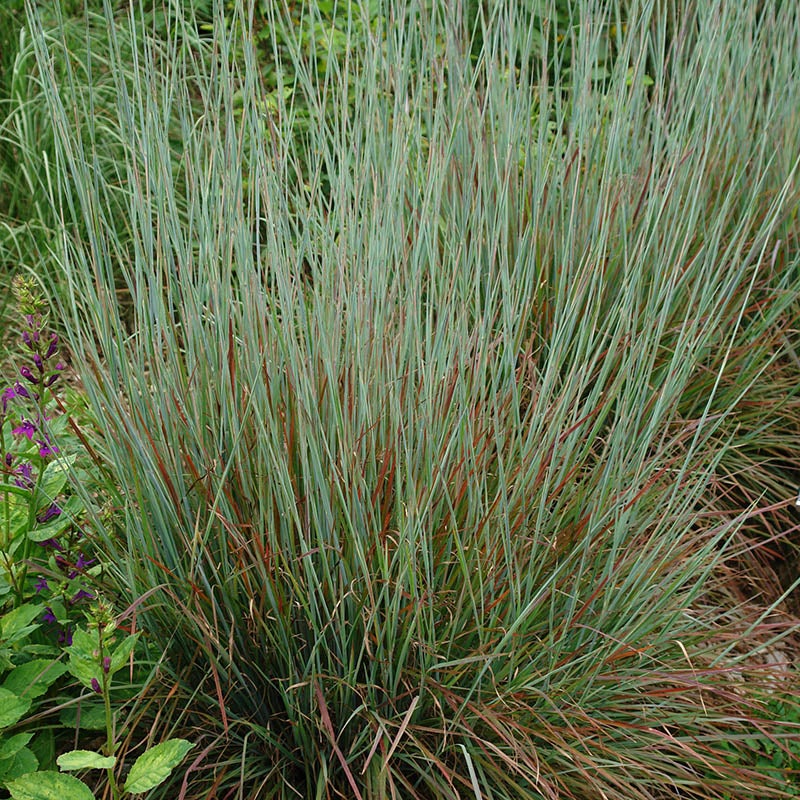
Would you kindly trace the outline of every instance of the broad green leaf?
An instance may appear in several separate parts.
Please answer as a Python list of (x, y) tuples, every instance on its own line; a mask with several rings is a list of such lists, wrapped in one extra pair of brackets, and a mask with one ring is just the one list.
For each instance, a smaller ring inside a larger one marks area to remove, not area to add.
[(36, 771), (39, 766), (39, 762), (35, 754), (28, 747), (22, 747), (12, 758), (0, 760), (0, 785), (4, 785), (17, 778)]
[(44, 609), (43, 605), (33, 604), (25, 604), (4, 615), (0, 621), (0, 637), (8, 642), (14, 641), (40, 626), (31, 624), (34, 620), (43, 613)]
[[(3, 514), (3, 519), (8, 521), (9, 528), (13, 536), (25, 533), (30, 515), (30, 510), (31, 494), (30, 490), (13, 487), (6, 485), (2, 488), (5, 495)], [(6, 494), (6, 492), (14, 492), (11, 494)]]
[(116, 757), (112, 756), (108, 757), (96, 752), (85, 750), (75, 750), (60, 755), (57, 759), (57, 764), (62, 771), (69, 771), (87, 769), (104, 769), (113, 768), (116, 763)]
[(99, 645), (97, 641), (86, 632), (79, 628), (74, 632), (72, 645), (66, 648), (69, 655), (68, 668), (71, 674), (89, 688), (93, 677), (101, 681), (101, 669), (98, 652)]
[(61, 724), (69, 728), (76, 728), (86, 730), (105, 730), (105, 709), (102, 703), (95, 703), (87, 704), (84, 700), (79, 707), (75, 706), (71, 706), (63, 710), (58, 718)]
[(50, 771), (42, 771), (25, 775), (8, 784), (7, 788), (14, 800), (95, 800), (94, 796), (88, 786), (72, 776)]
[(67, 666), (58, 661), (43, 659), (38, 659), (26, 663), (15, 668), (8, 674), (3, 683), (4, 688), (22, 697), (36, 698), (40, 696), (62, 675), (67, 671)]
[(29, 709), (31, 705), (31, 699), (19, 697), (14, 693), (4, 688), (0, 688), (0, 729), (7, 727), (19, 721)]
[(27, 538), (31, 541), (39, 543), (58, 537), (71, 523), (70, 519), (62, 516), (57, 517), (55, 521), (46, 525), (37, 527), (33, 530), (27, 532)]
[(124, 787), (125, 791), (135, 794), (142, 793), (150, 790), (162, 783), (195, 745), (183, 739), (170, 739), (151, 748), (141, 755), (132, 766)]
[(113, 650), (111, 656), (110, 673), (112, 675), (127, 663), (138, 639), (139, 633), (128, 636)]
[(73, 454), (65, 458), (61, 458), (48, 464), (42, 476), (38, 489), (39, 496), (44, 498), (45, 502), (49, 502), (55, 499), (62, 491), (67, 481), (70, 467), (74, 462), (77, 456)]
[(0, 760), (12, 758), (17, 752), (27, 745), (33, 736), (33, 733), (20, 733), (7, 737), (0, 737)]
[(74, 632), (71, 645), (66, 649), (71, 655), (74, 654), (79, 657), (92, 659), (97, 657), (96, 654), (98, 647), (98, 641), (97, 636), (92, 636), (82, 628), (77, 628)]
[(83, 684), (87, 688), (91, 687), (93, 678), (102, 683), (101, 668), (99, 664), (94, 660), (85, 658), (71, 654), (68, 666), (69, 672)]

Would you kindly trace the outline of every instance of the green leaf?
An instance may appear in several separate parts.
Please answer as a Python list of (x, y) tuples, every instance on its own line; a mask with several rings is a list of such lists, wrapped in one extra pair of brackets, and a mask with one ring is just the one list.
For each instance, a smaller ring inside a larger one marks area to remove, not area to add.
[(4, 520), (8, 520), (8, 525), (13, 538), (15, 534), (22, 533), (27, 529), (30, 513), (31, 491), (4, 485), (3, 492), (15, 492), (6, 496), (5, 503), (5, 509), (3, 510)]
[(101, 682), (101, 670), (98, 653), (98, 643), (90, 637), (88, 633), (79, 628), (73, 633), (73, 644), (66, 648), (69, 655), (68, 669), (70, 673), (87, 687), (91, 686), (92, 677)]
[(35, 772), (39, 767), (39, 761), (36, 755), (27, 747), (23, 747), (15, 756), (12, 764), (8, 772), (6, 780), (11, 780), (26, 774)]
[(132, 766), (124, 787), (125, 791), (135, 794), (142, 793), (150, 790), (162, 783), (195, 745), (183, 739), (170, 739), (155, 746), (143, 753)]
[(57, 537), (67, 528), (70, 526), (71, 522), (69, 518), (65, 518), (62, 514), (56, 521), (46, 525), (38, 527), (33, 530), (27, 532), (27, 538), (31, 541), (38, 543), (44, 542)]
[(4, 688), (22, 697), (36, 698), (44, 694), (51, 685), (68, 670), (62, 662), (44, 659), (38, 659), (26, 663), (15, 668), (8, 674), (3, 684)]
[(46, 468), (43, 474), (38, 489), (38, 493), (39, 497), (43, 497), (45, 502), (52, 502), (63, 490), (68, 478), (69, 469), (76, 459), (76, 455), (73, 454), (64, 458), (60, 458), (56, 461), (51, 462)]
[(14, 800), (95, 800), (91, 790), (83, 783), (72, 776), (50, 771), (42, 771), (25, 775), (8, 784), (7, 788)]
[(57, 764), (62, 771), (69, 771), (87, 769), (106, 769), (114, 767), (117, 759), (113, 756), (107, 757), (97, 752), (84, 750), (75, 750), (63, 754), (57, 758)]
[(0, 728), (5, 728), (17, 722), (29, 709), (31, 705), (31, 698), (22, 698), (7, 689), (0, 688)]
[(35, 772), (39, 766), (39, 762), (35, 754), (28, 747), (22, 747), (12, 758), (0, 760), (0, 785), (6, 785), (8, 782), (27, 774)]
[(0, 637), (10, 643), (17, 640), (40, 626), (31, 624), (31, 622), (43, 613), (44, 607), (37, 604), (25, 604), (4, 615), (0, 621)]
[(82, 628), (77, 628), (74, 632), (71, 645), (66, 649), (71, 655), (74, 654), (82, 658), (95, 659), (97, 658), (96, 652), (98, 647), (98, 640), (96, 636), (92, 636)]
[(139, 633), (127, 636), (112, 652), (109, 673), (112, 675), (127, 663), (138, 639)]
[(33, 736), (33, 733), (19, 733), (4, 739), (0, 739), (0, 760), (13, 758), (19, 750), (26, 746)]
[(102, 703), (87, 704), (84, 702), (81, 707), (71, 706), (63, 710), (58, 718), (61, 724), (69, 728), (78, 728), (84, 730), (105, 730), (105, 709)]

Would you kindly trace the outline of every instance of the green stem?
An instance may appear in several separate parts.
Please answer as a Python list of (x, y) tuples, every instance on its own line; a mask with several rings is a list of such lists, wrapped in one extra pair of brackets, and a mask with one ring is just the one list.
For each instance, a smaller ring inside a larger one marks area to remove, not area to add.
[[(113, 724), (110, 697), (109, 675), (104, 668), (103, 664), (105, 655), (104, 650), (103, 627), (102, 623), (98, 619), (99, 657), (99, 662), (101, 669), (102, 688), (105, 710), (106, 732), (107, 742), (106, 740), (105, 751), (106, 756), (113, 756), (115, 749), (113, 730)], [(113, 800), (119, 800), (120, 794), (118, 785), (116, 781), (114, 767), (109, 767), (107, 771), (109, 783), (111, 787), (112, 795)]]

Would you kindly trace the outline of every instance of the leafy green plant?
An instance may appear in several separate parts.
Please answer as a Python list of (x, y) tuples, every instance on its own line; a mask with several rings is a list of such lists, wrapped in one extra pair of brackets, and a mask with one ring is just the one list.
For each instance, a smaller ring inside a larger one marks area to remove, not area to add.
[(26, 774), (35, 773), (39, 766), (39, 761), (34, 751), (36, 743), (31, 741), (36, 735), (35, 731), (13, 731), (13, 727), (26, 718), (31, 717), (46, 707), (45, 695), (50, 687), (62, 676), (67, 669), (59, 659), (61, 649), (37, 642), (35, 635), (45, 608), (41, 604), (25, 603), (5, 612), (0, 619), (0, 732), (0, 787), (7, 787), (8, 783)]
[(127, 665), (133, 654), (138, 634), (131, 634), (118, 641), (116, 623), (111, 606), (101, 600), (89, 612), (87, 629), (79, 628), (75, 631), (72, 643), (67, 649), (69, 656), (68, 669), (83, 685), (102, 697), (105, 710), (106, 742), (102, 752), (79, 749), (60, 754), (57, 763), (62, 772), (48, 771), (28, 772), (7, 783), (7, 788), (14, 800), (48, 800), (56, 795), (67, 800), (89, 800), (95, 796), (87, 785), (66, 772), (105, 769), (112, 798), (116, 800), (129, 794), (144, 794), (159, 786), (182, 760), (194, 745), (182, 739), (170, 739), (145, 750), (132, 765), (124, 783), (120, 788), (115, 774), (117, 733), (111, 703), (111, 682), (115, 673)]
[[(66, 800), (93, 796), (87, 785), (73, 777), (48, 770), (35, 754), (47, 734), (37, 730), (30, 721), (55, 711), (50, 688), (67, 671), (103, 699), (106, 736), (105, 755), (81, 750), (61, 754), (56, 763), (64, 770), (105, 767), (113, 797), (145, 793), (162, 782), (193, 745), (176, 738), (146, 750), (135, 762), (122, 788), (114, 774), (116, 743), (124, 728), (117, 729), (112, 713), (111, 678), (131, 659), (139, 634), (132, 634), (116, 643), (117, 625), (110, 606), (101, 601), (92, 608), (88, 630), (76, 625), (76, 613), (93, 597), (100, 564), (89, 556), (89, 545), (80, 525), (86, 509), (82, 499), (68, 489), (68, 473), (80, 484), (87, 499), (93, 483), (77, 465), (79, 451), (89, 446), (68, 415), (52, 416), (65, 408), (56, 392), (65, 365), (58, 358), (59, 337), (47, 330), (46, 305), (35, 282), (18, 276), (13, 283), (26, 361), (18, 370), (20, 378), (3, 391), (0, 415), (0, 451), (3, 455), (3, 471), (0, 477), (0, 565), (2, 569), (0, 587), (0, 673), (0, 785), (15, 798), (52, 798), (54, 791)], [(47, 751), (55, 749), (50, 730)]]
[[(722, 745), (729, 761), (736, 766), (752, 766), (762, 774), (780, 782), (786, 781), (785, 788), (788, 797), (800, 797), (800, 746), (798, 736), (800, 729), (800, 708), (793, 697), (784, 699), (778, 694), (768, 700), (766, 705), (771, 716), (784, 721), (787, 731), (785, 735), (778, 737), (766, 735), (756, 727), (749, 735), (743, 735)], [(726, 794), (724, 800), (736, 800), (734, 795)]]

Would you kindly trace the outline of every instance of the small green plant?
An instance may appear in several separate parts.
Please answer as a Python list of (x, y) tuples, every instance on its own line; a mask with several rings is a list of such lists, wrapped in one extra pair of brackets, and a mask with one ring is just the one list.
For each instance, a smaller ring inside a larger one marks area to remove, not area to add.
[[(755, 768), (759, 773), (783, 785), (787, 797), (800, 798), (800, 706), (789, 696), (777, 695), (766, 703), (765, 711), (768, 718), (782, 721), (788, 730), (794, 729), (792, 733), (779, 739), (768, 735), (756, 728), (750, 735), (746, 735), (721, 743), (721, 749), (726, 752), (729, 763), (737, 767)], [(734, 795), (726, 794), (723, 800), (735, 800)]]
[(122, 787), (115, 775), (117, 742), (110, 692), (112, 677), (132, 659), (138, 634), (130, 634), (119, 640), (117, 626), (111, 605), (101, 599), (89, 610), (87, 626), (76, 629), (72, 643), (67, 649), (69, 657), (68, 668), (71, 674), (94, 693), (102, 697), (105, 710), (106, 742), (101, 752), (79, 749), (70, 751), (59, 756), (57, 762), (62, 772), (49, 771), (29, 772), (8, 783), (7, 788), (14, 800), (47, 800), (57, 795), (64, 800), (85, 800), (95, 797), (90, 788), (77, 778), (65, 773), (98, 769), (106, 770), (112, 798), (116, 800), (127, 795), (146, 793), (160, 785), (195, 745), (183, 739), (171, 739), (149, 748), (135, 761)]
[(3, 460), (0, 475), (0, 613), (0, 745), (0, 785), (18, 799), (51, 798), (57, 793), (64, 800), (93, 797), (88, 785), (71, 776), (43, 768), (36, 751), (54, 754), (53, 732), (25, 729), (27, 722), (53, 706), (49, 692), (67, 671), (93, 693), (102, 697), (106, 738), (103, 754), (77, 749), (59, 756), (56, 763), (64, 771), (106, 768), (113, 798), (146, 792), (163, 781), (193, 745), (183, 740), (169, 740), (149, 749), (137, 759), (121, 789), (114, 773), (116, 742), (111, 700), (111, 679), (132, 657), (138, 634), (129, 635), (117, 642), (118, 629), (111, 605), (100, 599), (90, 607), (87, 625), (76, 625), (77, 614), (96, 596), (95, 582), (101, 570), (79, 523), (85, 511), (83, 500), (68, 488), (69, 472), (80, 475), (76, 465), (84, 443), (69, 426), (69, 415), (55, 413), (64, 405), (53, 392), (65, 366), (58, 358), (58, 335), (47, 332), (46, 305), (34, 281), (16, 278), (12, 287), (22, 322), (21, 341), (30, 361), (18, 368), (20, 378), (2, 392), (0, 411), (0, 451)]
[(35, 773), (39, 766), (35, 738), (46, 738), (32, 731), (14, 731), (14, 725), (42, 710), (48, 690), (66, 671), (66, 667), (59, 659), (59, 647), (36, 643), (36, 635), (44, 609), (39, 603), (25, 603), (4, 614), (0, 619), (0, 787), (6, 787), (9, 782), (26, 774)]

